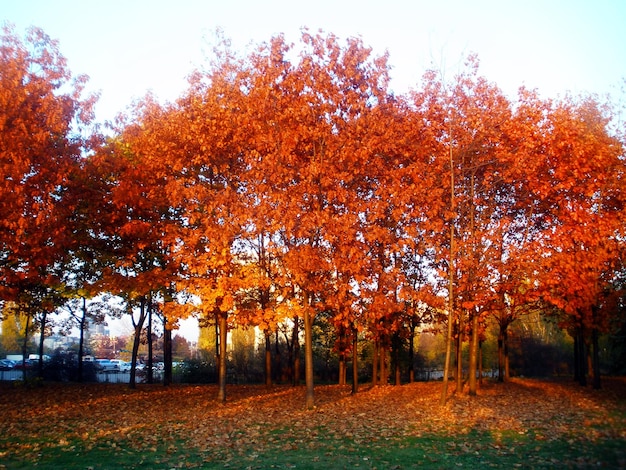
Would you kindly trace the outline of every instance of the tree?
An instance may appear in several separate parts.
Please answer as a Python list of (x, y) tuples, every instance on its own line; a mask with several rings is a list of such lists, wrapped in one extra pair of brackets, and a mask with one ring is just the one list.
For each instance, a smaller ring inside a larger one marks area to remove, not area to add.
[(542, 298), (564, 312), (566, 316), (565, 324), (573, 329), (579, 348), (577, 370), (581, 384), (585, 384), (586, 342), (590, 343), (594, 353), (593, 368), (594, 387), (600, 388), (600, 376), (598, 356), (598, 334), (607, 331), (609, 317), (613, 314), (616, 303), (611, 298), (614, 292), (612, 285), (620, 269), (624, 235), (622, 219), (624, 207), (624, 150), (622, 142), (608, 131), (611, 117), (610, 109), (603, 109), (595, 99), (589, 98), (578, 101), (568, 98), (551, 106), (546, 115), (543, 151), (536, 163), (536, 178), (532, 187), (536, 198), (542, 201), (543, 217), (551, 222), (549, 228), (538, 233), (532, 247), (539, 255), (541, 270), (537, 273)]
[(0, 169), (0, 178), (3, 182), (0, 193), (0, 298), (22, 306), (23, 313), (30, 315), (41, 314), (42, 326), (46, 324), (46, 313), (51, 311), (49, 301), (54, 297), (53, 293), (61, 284), (63, 258), (71, 238), (59, 207), (66, 197), (72, 174), (78, 160), (90, 143), (81, 135), (90, 122), (95, 97), (81, 98), (86, 76), (73, 77), (67, 68), (66, 61), (59, 51), (58, 44), (39, 29), (31, 28), (22, 42), (10, 27), (5, 27), (0, 40), (0, 152), (3, 157)]

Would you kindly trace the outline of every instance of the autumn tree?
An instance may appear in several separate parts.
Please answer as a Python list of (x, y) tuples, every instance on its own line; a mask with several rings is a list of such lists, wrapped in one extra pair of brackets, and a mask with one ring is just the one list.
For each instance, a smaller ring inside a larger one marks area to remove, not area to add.
[[(122, 121), (118, 126), (118, 135), (113, 138), (92, 157), (92, 171), (97, 172), (101, 185), (98, 199), (93, 199), (92, 206), (99, 215), (97, 227), (92, 233), (105, 247), (105, 253), (101, 259), (104, 263), (101, 289), (118, 296), (128, 303), (128, 314), (132, 317), (135, 330), (135, 343), (133, 349), (132, 371), (135, 370), (137, 353), (142, 330), (158, 303), (171, 293), (181, 272), (180, 261), (174, 257), (179, 247), (178, 231), (180, 219), (180, 210), (169, 193), (172, 189), (168, 182), (170, 175), (164, 155), (159, 151), (164, 127), (168, 124), (166, 110), (148, 96), (139, 102), (135, 109), (132, 123)], [(135, 320), (133, 306), (139, 309)], [(135, 374), (131, 372), (131, 388)], [(176, 319), (167, 319), (173, 325)]]
[(34, 321), (34, 315), (40, 315), (41, 333), (45, 331), (47, 313), (54, 310), (58, 297), (55, 292), (61, 284), (64, 253), (71, 238), (59, 207), (66, 197), (70, 180), (78, 160), (90, 144), (82, 134), (89, 125), (94, 97), (82, 97), (86, 76), (73, 77), (67, 67), (66, 59), (59, 53), (58, 42), (51, 40), (41, 29), (31, 28), (22, 41), (10, 27), (5, 27), (0, 42), (0, 151), (2, 155), (0, 213), (0, 297), (18, 306)]
[(548, 227), (536, 235), (533, 246), (534, 251), (539, 254), (537, 274), (541, 298), (564, 312), (567, 319), (562, 323), (573, 330), (577, 348), (577, 376), (582, 385), (586, 383), (585, 363), (589, 346), (593, 353), (593, 386), (600, 388), (598, 349), (598, 335), (607, 331), (608, 319), (616, 310), (613, 283), (620, 269), (623, 249), (623, 225), (621, 221), (624, 207), (624, 145), (610, 131), (611, 110), (603, 107), (592, 97), (576, 100), (569, 98), (553, 103), (548, 109), (544, 126), (545, 133), (541, 152), (534, 168), (536, 175), (532, 186), (536, 198), (542, 201), (543, 216), (549, 223)]

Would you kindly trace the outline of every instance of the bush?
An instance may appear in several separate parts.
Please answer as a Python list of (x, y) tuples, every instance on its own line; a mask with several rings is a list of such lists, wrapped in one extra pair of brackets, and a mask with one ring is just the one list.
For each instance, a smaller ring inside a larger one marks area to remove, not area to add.
[(216, 365), (207, 361), (195, 360), (188, 360), (177, 366), (174, 372), (175, 377), (178, 379), (177, 381), (184, 383), (202, 384), (211, 383), (216, 383), (217, 381)]
[[(78, 358), (74, 355), (59, 352), (54, 354), (50, 360), (44, 363), (43, 376), (44, 380), (64, 382), (71, 381), (78, 381)], [(83, 362), (82, 378), (84, 382), (97, 382), (96, 370), (94, 364), (90, 362)]]

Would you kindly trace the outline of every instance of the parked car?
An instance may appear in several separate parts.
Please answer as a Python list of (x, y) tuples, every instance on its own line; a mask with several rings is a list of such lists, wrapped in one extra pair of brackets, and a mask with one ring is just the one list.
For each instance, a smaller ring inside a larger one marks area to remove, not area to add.
[(123, 360), (117, 359), (112, 359), (110, 362), (118, 365), (118, 370), (121, 372), (129, 372), (131, 368), (131, 363), (128, 362)]
[(101, 372), (115, 372), (119, 371), (119, 366), (115, 363), (108, 359), (96, 359), (95, 364), (96, 362), (96, 368)]
[(7, 359), (3, 359), (1, 360), (0, 361), (0, 370), (2, 371), (13, 370), (15, 367), (15, 363), (12, 361)]
[(29, 359), (27, 359), (23, 361), (18, 361), (14, 366), (15, 369), (23, 369), (23, 368), (27, 369), (31, 369), (35, 368), (38, 364), (38, 361), (34, 361)]

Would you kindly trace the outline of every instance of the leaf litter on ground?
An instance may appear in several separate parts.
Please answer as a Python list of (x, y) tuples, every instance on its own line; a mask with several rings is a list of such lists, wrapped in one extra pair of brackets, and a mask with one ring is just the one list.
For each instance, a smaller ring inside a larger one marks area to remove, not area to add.
[[(232, 460), (244, 458), (250, 461), (268, 452), (301, 449), (324, 449), (325, 453), (358, 451), (360, 447), (405, 446), (407, 439), (431, 435), (450, 436), (447, 451), (478, 454), (482, 450), (472, 437), (476, 433), (489, 433), (493, 437), (492, 448), (503, 453), (514, 453), (515, 449), (506, 449), (506, 436), (515, 435), (527, 436), (539, 443), (558, 440), (585, 447), (604, 439), (626, 440), (626, 379), (606, 379), (602, 390), (580, 387), (570, 380), (546, 380), (514, 379), (507, 383), (485, 382), (475, 396), (451, 394), (445, 406), (438, 406), (441, 382), (422, 382), (398, 386), (363, 386), (355, 396), (347, 386), (315, 386), (315, 409), (304, 409), (304, 387), (247, 385), (228, 386), (226, 404), (217, 401), (217, 386), (209, 385), (142, 385), (133, 390), (117, 384), (47, 384), (39, 389), (0, 385), (0, 462), (3, 455), (34, 462), (46, 447), (71, 451), (77, 446), (88, 452), (95, 449), (139, 454), (160, 452), (164, 461), (180, 462), (185, 453), (192, 450), (203, 455), (207, 462), (219, 460), (226, 465)], [(335, 449), (329, 449), (328, 442), (335, 441)]]

